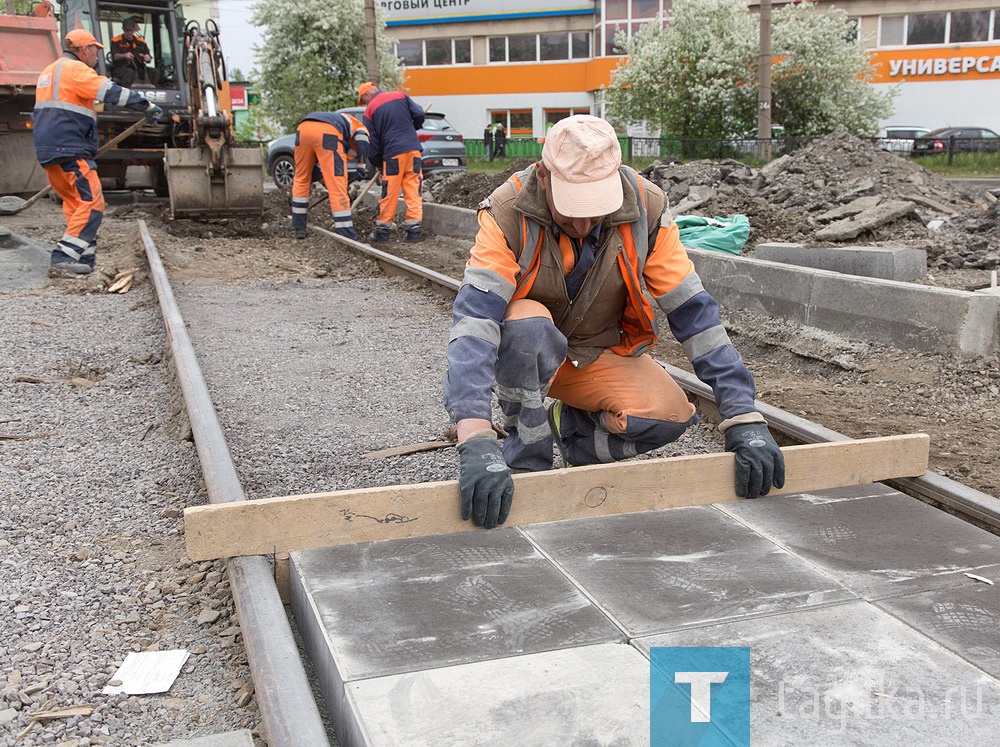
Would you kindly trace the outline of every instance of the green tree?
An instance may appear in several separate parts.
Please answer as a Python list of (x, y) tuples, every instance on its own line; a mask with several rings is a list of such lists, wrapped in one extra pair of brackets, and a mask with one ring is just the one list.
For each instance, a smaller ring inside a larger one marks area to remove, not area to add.
[[(652, 128), (684, 137), (720, 138), (755, 130), (757, 123), (759, 18), (749, 12), (746, 0), (675, 0), (668, 25), (648, 22), (632, 40), (619, 39), (619, 45), (628, 57), (614, 72), (606, 96), (609, 117), (620, 123), (644, 121)], [(823, 15), (809, 2), (784, 7), (774, 13), (772, 29), (772, 119), (794, 135), (818, 135), (842, 126), (854, 134), (867, 135), (876, 130), (878, 121), (891, 113), (891, 94), (882, 94), (870, 85), (874, 72), (862, 45), (853, 36), (844, 11), (833, 9)]]
[[(278, 122), (285, 131), (292, 131), (302, 116), (312, 111), (328, 111), (357, 104), (357, 86), (368, 79), (365, 51), (363, 0), (258, 0), (252, 7), (251, 23), (263, 29), (261, 46), (255, 48), (258, 62), (257, 79), (266, 116)], [(382, 33), (384, 25), (380, 7), (376, 2), (379, 87), (391, 89), (402, 84), (403, 72), (391, 51), (391, 40)]]
[(893, 112), (892, 98), (896, 92), (881, 93), (872, 84), (875, 72), (864, 46), (855, 39), (846, 11), (834, 8), (823, 14), (816, 13), (810, 4), (786, 6), (775, 12), (773, 30), (774, 63), (772, 67), (772, 115), (775, 122), (783, 125), (789, 133), (807, 136), (824, 135), (840, 126), (857, 135), (871, 135), (877, 130), (878, 122)]

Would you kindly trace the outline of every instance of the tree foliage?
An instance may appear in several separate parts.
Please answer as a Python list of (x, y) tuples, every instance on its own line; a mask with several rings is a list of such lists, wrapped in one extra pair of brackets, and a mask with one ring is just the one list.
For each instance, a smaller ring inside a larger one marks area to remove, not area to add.
[[(255, 48), (259, 64), (257, 82), (262, 94), (263, 115), (277, 122), (284, 131), (292, 131), (302, 116), (312, 111), (329, 111), (357, 104), (357, 86), (368, 79), (365, 49), (363, 0), (258, 0), (253, 6), (252, 24), (263, 28), (261, 45)], [(402, 84), (402, 71), (391, 51), (391, 40), (382, 33), (384, 26), (380, 7), (376, 2), (377, 26), (376, 36), (380, 87), (392, 89)]]
[[(750, 13), (745, 0), (675, 0), (666, 24), (649, 22), (631, 40), (619, 39), (618, 44), (629, 57), (613, 72), (611, 84), (605, 93), (609, 118), (622, 123), (645, 121), (651, 128), (689, 138), (721, 138), (756, 130), (757, 120), (759, 40), (759, 17)], [(891, 95), (879, 93), (870, 83), (874, 74), (862, 44), (852, 38), (845, 11), (834, 9), (822, 15), (811, 2), (782, 7), (772, 15), (772, 118), (792, 135), (818, 135), (842, 126), (855, 134), (869, 134), (876, 129), (878, 120), (891, 114)]]

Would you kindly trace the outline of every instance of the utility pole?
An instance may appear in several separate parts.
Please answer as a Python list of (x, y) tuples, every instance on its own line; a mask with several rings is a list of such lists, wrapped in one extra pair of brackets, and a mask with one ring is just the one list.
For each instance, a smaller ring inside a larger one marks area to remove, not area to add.
[(771, 41), (771, 20), (772, 0), (760, 0), (759, 16), (760, 26), (760, 51), (758, 67), (758, 132), (757, 136), (760, 143), (760, 156), (762, 160), (770, 160), (771, 154), (771, 66), (772, 62)]
[(379, 81), (378, 64), (376, 50), (376, 18), (374, 0), (364, 0), (365, 40), (366, 60), (368, 76), (368, 80), (378, 85)]

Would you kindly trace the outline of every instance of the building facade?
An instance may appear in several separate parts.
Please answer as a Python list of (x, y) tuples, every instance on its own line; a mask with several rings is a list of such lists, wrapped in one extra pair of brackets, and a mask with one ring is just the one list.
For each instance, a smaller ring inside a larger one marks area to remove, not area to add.
[[(445, 113), (465, 137), (480, 137), (487, 123), (503, 122), (510, 136), (541, 136), (552, 123), (572, 113), (601, 114), (598, 94), (622, 59), (613, 42), (618, 31), (631, 35), (670, 8), (671, 0), (568, 0), (555, 4), (532, 0), (380, 0), (387, 20), (387, 30), (407, 68), (406, 89), (423, 104)], [(881, 125), (949, 126), (985, 126), (1000, 131), (1000, 5), (966, 0), (833, 0), (818, 0), (818, 11), (837, 7), (848, 13), (863, 43), (870, 49), (878, 76), (875, 85), (896, 89), (895, 113)], [(796, 0), (772, 0), (775, 6)], [(759, 0), (747, 2), (752, 10)]]

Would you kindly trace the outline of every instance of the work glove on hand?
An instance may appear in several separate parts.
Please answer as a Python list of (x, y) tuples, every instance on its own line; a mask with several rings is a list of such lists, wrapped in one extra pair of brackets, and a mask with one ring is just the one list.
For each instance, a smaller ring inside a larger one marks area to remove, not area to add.
[(764, 422), (731, 425), (724, 433), (726, 451), (735, 453), (736, 461), (736, 494), (741, 497), (754, 498), (768, 493), (772, 485), (780, 489), (784, 486), (785, 472), (783, 455)]
[(158, 123), (164, 112), (161, 107), (149, 101), (149, 107), (144, 111), (144, 115), (147, 122), (152, 123)]
[(483, 430), (474, 433), (457, 447), (460, 457), (459, 483), (461, 500), (461, 514), (463, 521), (471, 517), (475, 525), (490, 528), (505, 522), (511, 508), (514, 486), (511, 473), (502, 456), (501, 446), (494, 432)]
[(359, 165), (356, 169), (356, 175), (358, 180), (365, 181), (370, 180), (374, 174), (374, 170), (371, 166), (365, 165)]

